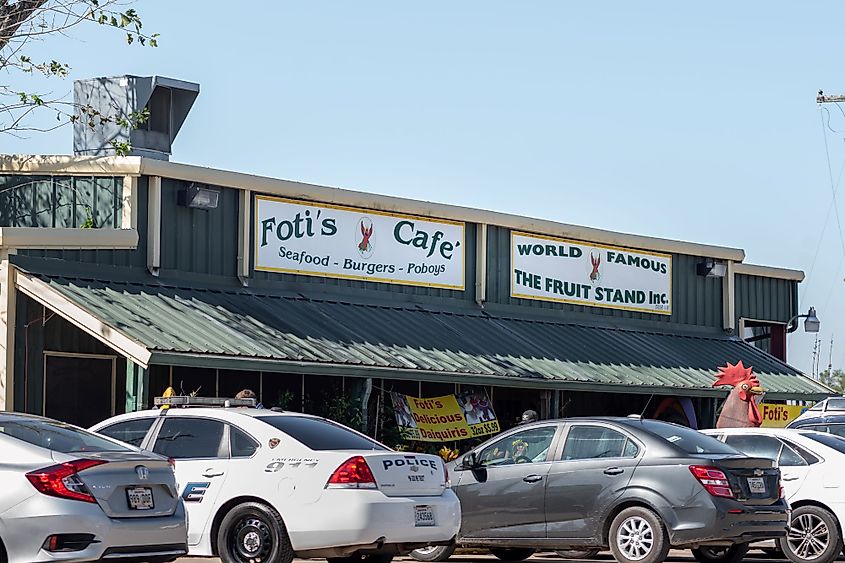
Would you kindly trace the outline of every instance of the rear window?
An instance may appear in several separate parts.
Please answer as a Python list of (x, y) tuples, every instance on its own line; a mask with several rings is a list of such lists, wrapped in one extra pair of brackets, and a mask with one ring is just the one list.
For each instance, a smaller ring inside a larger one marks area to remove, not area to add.
[(841, 453), (845, 453), (845, 439), (844, 439), (832, 434), (828, 434), (807, 432), (801, 432), (802, 435), (816, 442), (820, 443)]
[(352, 431), (340, 425), (324, 419), (295, 416), (268, 416), (256, 418), (283, 432), (313, 450), (368, 450), (387, 451), (387, 448), (368, 438)]
[(0, 422), (0, 433), (51, 451), (68, 454), (75, 453), (117, 452), (134, 451), (129, 448), (73, 426), (56, 421), (44, 420), (16, 420)]
[(741, 454), (738, 450), (711, 437), (689, 428), (652, 420), (643, 420), (642, 425), (644, 429), (674, 445), (689, 454)]

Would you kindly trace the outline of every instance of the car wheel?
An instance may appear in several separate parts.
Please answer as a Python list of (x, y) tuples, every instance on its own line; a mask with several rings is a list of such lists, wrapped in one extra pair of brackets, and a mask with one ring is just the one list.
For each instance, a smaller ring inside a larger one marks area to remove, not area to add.
[(513, 562), (522, 561), (530, 557), (535, 553), (536, 549), (526, 548), (495, 548), (490, 550), (491, 554), (503, 561)]
[(327, 563), (391, 563), (394, 556), (390, 554), (359, 554), (345, 557), (333, 558), (327, 558)]
[(236, 506), (226, 514), (221, 523), (217, 537), (217, 547), (219, 556), (223, 563), (251, 563), (257, 561), (272, 563), (291, 563), (294, 557), (294, 553), (283, 521), (278, 512), (271, 507), (258, 502), (248, 502)]
[(697, 549), (691, 550), (694, 558), (701, 563), (738, 563), (742, 561), (749, 549), (747, 542), (742, 544), (736, 544), (729, 547), (713, 547), (703, 546)]
[(415, 550), (410, 553), (411, 557), (418, 561), (427, 562), (446, 562), (452, 555), (456, 548), (456, 544), (452, 544), (445, 546), (429, 546)]
[(670, 546), (666, 529), (659, 517), (651, 510), (641, 507), (632, 507), (624, 510), (615, 517), (610, 528), (610, 547), (614, 557), (619, 563), (662, 563), (667, 557)]
[(557, 550), (556, 553), (561, 557), (565, 559), (589, 559), (593, 558), (600, 553), (600, 549), (591, 548), (589, 549), (579, 549)]
[(788, 559), (794, 563), (830, 563), (837, 558), (843, 547), (842, 540), (835, 517), (828, 511), (822, 508), (814, 506), (802, 506), (792, 511), (792, 518), (787, 536), (779, 540), (779, 545)]

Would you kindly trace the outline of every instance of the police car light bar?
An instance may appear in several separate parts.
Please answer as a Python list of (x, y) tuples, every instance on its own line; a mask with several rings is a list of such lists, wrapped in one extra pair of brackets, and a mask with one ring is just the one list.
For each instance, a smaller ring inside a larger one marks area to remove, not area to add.
[(154, 397), (154, 405), (157, 407), (165, 406), (176, 407), (222, 407), (226, 408), (233, 407), (256, 407), (256, 399), (252, 398), (245, 398), (241, 399), (231, 398), (200, 397), (190, 396), (171, 396), (169, 397)]

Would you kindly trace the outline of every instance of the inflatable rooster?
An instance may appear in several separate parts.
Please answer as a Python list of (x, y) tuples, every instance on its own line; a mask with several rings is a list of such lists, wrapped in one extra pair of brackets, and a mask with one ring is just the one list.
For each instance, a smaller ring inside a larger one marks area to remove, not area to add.
[(752, 374), (752, 367), (746, 368), (740, 360), (735, 366), (729, 363), (724, 367), (720, 367), (713, 387), (728, 385), (733, 387), (726, 400), (715, 428), (750, 427), (760, 427), (762, 419), (757, 403), (763, 392), (762, 388), (756, 376)]

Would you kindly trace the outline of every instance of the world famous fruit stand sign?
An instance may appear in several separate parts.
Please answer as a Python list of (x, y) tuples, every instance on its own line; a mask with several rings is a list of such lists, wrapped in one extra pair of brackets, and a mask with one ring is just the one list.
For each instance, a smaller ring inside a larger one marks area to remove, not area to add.
[(671, 314), (672, 263), (670, 255), (516, 232), (511, 233), (511, 297), (562, 302), (574, 304), (636, 311), (667, 315)]
[(363, 209), (299, 201), (259, 195), (255, 197), (254, 265), (256, 270), (265, 271), (463, 290), (465, 286), (464, 275), (465, 260), (464, 223)]
[(487, 393), (470, 391), (460, 394), (429, 398), (418, 398), (391, 392), (392, 403), (401, 437), (406, 440), (432, 442), (444, 442), (461, 440), (499, 433), (500, 428)]

